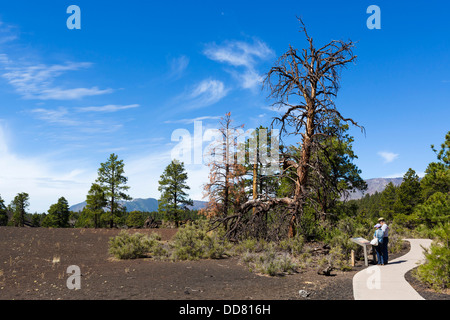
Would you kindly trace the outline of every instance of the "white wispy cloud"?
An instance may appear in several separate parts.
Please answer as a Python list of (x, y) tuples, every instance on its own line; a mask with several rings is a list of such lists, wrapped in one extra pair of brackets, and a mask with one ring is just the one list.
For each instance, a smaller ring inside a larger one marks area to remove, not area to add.
[(172, 79), (177, 79), (181, 78), (189, 64), (190, 59), (186, 56), (183, 55), (176, 58), (172, 58), (170, 62), (169, 61), (169, 66), (170, 68), (168, 77)]
[(7, 80), (10, 85), (14, 87), (16, 92), (26, 99), (51, 100), (69, 100), (80, 99), (84, 97), (112, 93), (113, 89), (101, 89), (96, 86), (88, 88), (81, 87), (79, 88), (64, 88), (54, 85), (54, 80), (65, 73), (71, 71), (75, 71), (88, 68), (93, 65), (88, 62), (69, 62), (65, 64), (60, 64), (48, 65), (44, 64), (26, 65), (18, 65), (5, 54), (1, 54), (0, 61), (4, 70), (2, 77)]
[[(88, 134), (93, 134), (101, 132), (104, 133), (113, 133), (123, 128), (123, 124), (119, 123), (113, 119), (107, 119), (99, 118), (87, 119), (77, 114), (79, 113), (65, 107), (60, 107), (56, 109), (35, 108), (28, 112), (36, 117), (36, 118), (46, 122), (46, 123), (71, 128), (73, 134), (69, 135), (71, 140), (84, 137), (74, 134), (77, 132)], [(64, 137), (60, 131), (59, 133), (59, 137)]]
[(170, 120), (168, 120), (163, 123), (176, 123), (187, 124), (191, 124), (197, 121), (213, 120), (217, 120), (221, 118), (221, 116), (201, 116), (203, 117), (199, 117), (188, 119)]
[(240, 41), (227, 41), (220, 45), (213, 43), (206, 46), (204, 53), (211, 60), (226, 64), (233, 67), (238, 68), (238, 70), (229, 70), (230, 73), (240, 81), (242, 87), (246, 89), (252, 89), (262, 84), (263, 77), (258, 72), (256, 68), (257, 63), (261, 61), (266, 60), (274, 55), (274, 51), (268, 47), (268, 45), (261, 41), (254, 38), (253, 43), (251, 43)]
[(0, 44), (4, 44), (11, 41), (16, 40), (18, 37), (17, 32), (17, 28), (11, 24), (7, 24), (2, 21), (0, 21)]
[(206, 79), (192, 87), (190, 91), (178, 98), (183, 105), (184, 108), (189, 109), (197, 109), (209, 106), (214, 104), (218, 102), (226, 96), (229, 90), (222, 81), (211, 79)]
[(64, 107), (60, 107), (57, 109), (48, 109), (40, 108), (32, 109), (30, 112), (36, 116), (37, 118), (53, 124), (59, 124), (69, 126), (77, 126), (81, 124), (81, 122), (74, 120), (69, 114), (69, 110)]
[(82, 112), (100, 112), (109, 113), (130, 109), (137, 108), (141, 105), (137, 104), (132, 104), (130, 105), (110, 105), (100, 106), (82, 107), (76, 108), (77, 111)]
[(379, 155), (384, 159), (384, 163), (390, 163), (397, 159), (398, 157), (400, 155), (395, 153), (383, 151), (382, 152), (378, 152), (378, 156)]
[(25, 97), (28, 99), (51, 100), (75, 100), (84, 98), (84, 97), (100, 95), (112, 93), (114, 91), (111, 89), (100, 89), (96, 86), (91, 88), (84, 88), (64, 89), (56, 87), (41, 90), (39, 93)]
[(59, 198), (63, 196), (72, 204), (83, 201), (91, 183), (96, 179), (96, 171), (87, 169), (86, 164), (78, 159), (67, 160), (62, 163), (58, 162), (51, 156), (39, 155), (41, 156), (23, 156), (13, 151), (10, 147), (11, 143), (9, 138), (10, 134), (3, 124), (0, 124), (0, 165), (2, 169), (0, 176), (0, 184), (1, 196), (7, 205), (17, 193), (26, 192), (30, 195), (30, 212), (46, 212), (52, 203), (56, 203)]
[(207, 57), (213, 60), (229, 64), (233, 66), (244, 66), (251, 69), (256, 63), (257, 59), (266, 59), (273, 55), (273, 50), (268, 47), (264, 42), (254, 39), (253, 43), (249, 43), (241, 41), (226, 41), (223, 45), (218, 45), (214, 43), (208, 44), (204, 52)]

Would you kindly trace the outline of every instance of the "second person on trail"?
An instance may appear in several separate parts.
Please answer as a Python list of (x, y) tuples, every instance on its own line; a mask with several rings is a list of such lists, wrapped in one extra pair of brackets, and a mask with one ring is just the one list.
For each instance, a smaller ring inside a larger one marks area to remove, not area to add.
[(386, 264), (384, 262), (382, 248), (383, 250), (383, 239), (384, 233), (381, 228), (382, 227), (381, 224), (377, 224), (373, 227), (376, 229), (373, 237), (378, 239), (378, 245), (375, 246), (376, 253), (377, 257), (377, 263), (378, 265), (382, 265)]
[(381, 230), (383, 231), (383, 239), (382, 250), (383, 260), (384, 264), (387, 264), (389, 259), (388, 258), (388, 253), (389, 233), (389, 227), (386, 223), (384, 219), (385, 218), (380, 218), (379, 217), (378, 222), (381, 226)]

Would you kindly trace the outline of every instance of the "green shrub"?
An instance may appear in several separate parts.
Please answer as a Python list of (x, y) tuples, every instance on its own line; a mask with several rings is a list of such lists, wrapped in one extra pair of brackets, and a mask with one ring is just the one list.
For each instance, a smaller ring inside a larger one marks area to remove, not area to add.
[(125, 224), (128, 228), (141, 227), (143, 226), (146, 219), (146, 217), (142, 212), (136, 211), (132, 211), (126, 214)]
[(216, 259), (220, 258), (227, 253), (227, 250), (230, 246), (223, 236), (223, 230), (219, 229), (220, 230), (209, 231), (209, 226), (207, 221), (203, 220), (199, 220), (182, 226), (176, 234), (172, 245), (173, 249), (172, 257), (176, 260), (195, 260), (207, 258)]
[(302, 253), (304, 246), (305, 240), (303, 236), (297, 234), (295, 237), (286, 239), (279, 241), (278, 246), (279, 250), (285, 251), (295, 256), (299, 255)]
[(290, 274), (296, 272), (298, 268), (298, 265), (295, 260), (290, 254), (277, 251), (274, 245), (269, 244), (266, 251), (257, 253), (253, 253), (248, 251), (242, 255), (242, 261), (247, 265), (250, 270), (254, 270), (263, 274), (267, 274), (273, 276), (280, 274)]
[(159, 258), (168, 255), (166, 250), (161, 242), (160, 243), (161, 237), (158, 233), (153, 233), (146, 235), (139, 233), (129, 233), (123, 229), (118, 236), (110, 238), (109, 243), (109, 253), (119, 259), (134, 259), (144, 257), (151, 255)]
[(416, 275), (419, 280), (428, 284), (437, 290), (449, 288), (450, 270), (450, 250), (444, 246), (438, 245), (432, 245), (425, 255), (426, 257), (426, 263), (420, 266), (416, 270)]
[(426, 262), (418, 267), (415, 272), (415, 275), (419, 280), (428, 284), (435, 289), (439, 291), (448, 288), (450, 284), (450, 255), (449, 238), (450, 232), (449, 223), (447, 223), (443, 226), (435, 227), (434, 233), (437, 239), (425, 253)]
[(242, 240), (238, 243), (233, 245), (233, 253), (237, 255), (248, 252), (255, 253), (265, 251), (268, 247), (269, 243), (266, 240), (262, 239), (249, 238), (247, 239)]
[(109, 253), (119, 259), (134, 259), (142, 257), (149, 252), (153, 244), (152, 242), (156, 241), (156, 239), (152, 239), (142, 234), (138, 233), (131, 234), (124, 230), (122, 230), (118, 236), (110, 238), (109, 243)]
[(398, 234), (394, 232), (390, 232), (389, 237), (388, 249), (390, 253), (399, 253), (403, 248), (403, 243), (404, 243), (401, 236)]
[(330, 250), (329, 255), (330, 263), (332, 267), (332, 268), (341, 270), (342, 271), (348, 271), (352, 269), (351, 265), (350, 265), (348, 257), (343, 251), (340, 247), (335, 247)]

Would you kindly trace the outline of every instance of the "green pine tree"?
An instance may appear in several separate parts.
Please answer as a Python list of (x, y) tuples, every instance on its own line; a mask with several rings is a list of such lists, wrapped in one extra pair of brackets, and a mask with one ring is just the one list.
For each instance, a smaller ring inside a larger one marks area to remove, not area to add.
[(25, 224), (26, 209), (29, 205), (29, 197), (28, 193), (23, 192), (16, 195), (10, 206), (13, 213), (14, 225), (17, 226), (23, 227)]
[(43, 220), (42, 225), (43, 227), (56, 228), (65, 228), (69, 227), (69, 218), (70, 214), (68, 201), (63, 197), (61, 197), (56, 204), (52, 204), (49, 209), (47, 214)]
[(420, 179), (414, 170), (410, 168), (404, 176), (402, 184), (398, 187), (397, 192), (397, 198), (394, 204), (395, 217), (394, 218), (398, 223), (409, 228), (414, 228), (414, 220), (411, 216), (415, 207), (419, 204), (423, 202), (422, 197), (422, 191), (420, 183)]
[(397, 197), (397, 189), (392, 182), (391, 183), (390, 181), (381, 194), (380, 198), (379, 209), (380, 207), (379, 215), (384, 217), (385, 219), (390, 220), (392, 219), (395, 213), (394, 209), (394, 205), (396, 201)]
[(431, 162), (428, 166), (425, 172), (426, 173), (424, 177), (421, 182), (422, 187), (423, 191), (423, 197), (427, 199), (436, 192), (446, 193), (450, 194), (450, 130), (446, 135), (444, 143), (441, 144), (441, 150), (438, 152), (432, 144), (431, 149), (436, 153), (438, 162)]
[(8, 218), (7, 209), (4, 203), (4, 200), (3, 200), (0, 195), (0, 226), (6, 226), (8, 222)]
[(194, 204), (192, 200), (188, 198), (188, 194), (183, 190), (189, 190), (190, 188), (186, 183), (187, 177), (187, 173), (185, 172), (184, 163), (174, 160), (166, 167), (166, 168), (160, 178), (158, 190), (162, 193), (158, 203), (158, 210), (160, 213), (164, 213), (167, 219), (175, 222), (176, 227), (178, 227), (180, 214), (185, 210), (186, 206)]
[(107, 205), (107, 203), (104, 190), (99, 184), (93, 183), (90, 189), (86, 198), (86, 203), (87, 203), (86, 207), (87, 211), (85, 212), (89, 214), (89, 220), (92, 220), (92, 225), (96, 228), (101, 227), (101, 218), (104, 213), (104, 209)]
[(101, 163), (101, 166), (98, 170), (98, 177), (96, 181), (101, 187), (104, 193), (106, 200), (106, 208), (109, 208), (108, 218), (111, 229), (118, 222), (125, 208), (120, 205), (120, 201), (125, 200), (131, 200), (131, 197), (124, 192), (130, 188), (126, 185), (128, 178), (124, 176), (124, 165), (123, 160), (118, 160), (118, 156), (113, 153), (105, 163)]

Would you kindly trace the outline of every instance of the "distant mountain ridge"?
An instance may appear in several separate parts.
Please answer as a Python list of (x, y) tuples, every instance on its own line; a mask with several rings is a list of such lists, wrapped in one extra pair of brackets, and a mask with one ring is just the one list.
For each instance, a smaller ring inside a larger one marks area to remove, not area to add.
[[(128, 212), (134, 211), (149, 212), (158, 211), (158, 200), (153, 198), (141, 199), (143, 198), (137, 198), (130, 201), (121, 201), (122, 204), (124, 204)], [(207, 203), (206, 201), (193, 200), (193, 206), (188, 206), (189, 209), (194, 210), (199, 210), (205, 207)], [(75, 212), (81, 212), (86, 205), (86, 201), (73, 205), (68, 209)]]
[[(351, 192), (347, 200), (354, 200), (359, 199), (363, 197), (367, 194), (371, 195), (377, 192), (382, 192), (391, 181), (395, 186), (399, 186), (402, 182), (404, 178), (375, 178), (365, 180), (368, 186), (368, 188), (364, 193), (358, 190)], [(131, 201), (123, 202), (128, 212), (134, 211), (151, 212), (158, 210), (158, 200), (153, 198), (141, 199), (143, 198), (136, 198)], [(194, 210), (200, 210), (206, 206), (207, 202), (205, 201), (194, 200), (193, 206), (189, 206), (189, 209)], [(82, 202), (71, 206), (70, 211), (81, 212), (86, 205), (86, 202)]]
[(368, 188), (367, 189), (364, 193), (358, 190), (351, 192), (347, 200), (354, 200), (363, 198), (366, 194), (367, 194), (371, 195), (376, 193), (377, 192), (382, 192), (390, 182), (392, 182), (394, 186), (398, 186), (402, 183), (403, 179), (402, 177), (398, 178), (377, 178), (369, 179), (365, 180), (367, 184)]

